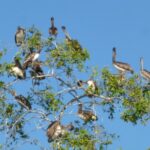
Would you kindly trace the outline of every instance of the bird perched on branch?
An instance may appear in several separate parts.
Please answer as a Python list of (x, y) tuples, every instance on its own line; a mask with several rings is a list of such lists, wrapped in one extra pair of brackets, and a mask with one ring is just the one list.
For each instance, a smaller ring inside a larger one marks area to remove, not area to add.
[(140, 72), (143, 78), (149, 81), (150, 81), (150, 72), (147, 70), (143, 68), (143, 64), (144, 62), (142, 56), (140, 59)]
[(117, 61), (116, 60), (116, 48), (113, 48), (112, 62), (115, 68), (118, 69), (121, 74), (123, 74), (128, 71), (132, 73), (133, 75), (134, 71), (129, 64)]
[(34, 77), (39, 80), (45, 79), (43, 69), (42, 71), (41, 64), (43, 64), (39, 61), (36, 61), (32, 63), (32, 68), (31, 66), (32, 70), (30, 70), (30, 73), (32, 77)]
[(63, 136), (67, 131), (68, 129), (70, 131), (74, 129), (74, 126), (71, 124), (70, 124), (66, 126), (62, 126), (59, 121), (55, 121), (53, 122), (48, 126), (47, 131), (48, 141), (51, 142), (54, 140), (55, 140)]
[(84, 110), (82, 109), (82, 105), (83, 104), (79, 103), (78, 108), (78, 116), (86, 122), (90, 121), (94, 121), (98, 120), (98, 117), (91, 111)]
[(54, 17), (51, 17), (51, 21), (50, 19), (51, 23), (51, 27), (49, 29), (49, 34), (52, 36), (56, 37), (58, 33), (58, 31), (54, 24)]
[(66, 40), (67, 45), (72, 47), (75, 51), (82, 51), (82, 47), (81, 46), (77, 40), (71, 39), (71, 38), (68, 32), (67, 31), (65, 26), (62, 26), (62, 31), (64, 32)]
[(62, 31), (63, 31), (65, 35), (66, 41), (69, 41), (67, 42), (71, 41), (71, 38), (67, 31), (65, 26), (62, 26)]
[(25, 30), (26, 29), (24, 29), (19, 26), (17, 29), (17, 31), (15, 35), (15, 42), (17, 46), (20, 46), (24, 43), (26, 35)]
[(28, 110), (31, 110), (31, 105), (27, 98), (26, 98), (22, 95), (17, 95), (19, 96), (15, 96), (15, 98), (19, 104), (23, 107)]
[(11, 73), (19, 79), (25, 79), (26, 78), (26, 74), (25, 71), (22, 66), (18, 58), (16, 56), (14, 59), (15, 64), (10, 68), (10, 73)]
[(38, 50), (35, 52), (30, 53), (26, 56), (23, 66), (24, 69), (27, 69), (30, 64), (33, 64), (31, 63), (35, 61), (39, 58), (41, 50), (40, 48), (39, 50)]

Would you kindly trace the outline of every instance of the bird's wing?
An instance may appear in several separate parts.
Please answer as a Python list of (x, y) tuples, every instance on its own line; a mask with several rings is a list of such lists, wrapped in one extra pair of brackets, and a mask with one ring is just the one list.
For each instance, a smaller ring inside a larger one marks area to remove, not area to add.
[(22, 66), (19, 60), (17, 59), (15, 59), (15, 62), (16, 66), (20, 68), (21, 70), (22, 68)]
[(126, 69), (127, 70), (131, 70), (132, 69), (130, 65), (127, 63), (117, 61), (116, 64), (117, 65), (122, 68)]

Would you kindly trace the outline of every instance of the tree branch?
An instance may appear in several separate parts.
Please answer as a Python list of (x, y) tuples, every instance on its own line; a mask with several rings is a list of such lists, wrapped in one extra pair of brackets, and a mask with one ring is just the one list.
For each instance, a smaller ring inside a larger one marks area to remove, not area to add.
[(87, 94), (84, 94), (71, 100), (65, 105), (64, 106), (61, 111), (59, 115), (58, 120), (61, 120), (62, 116), (63, 116), (64, 112), (67, 108), (68, 107), (74, 103), (75, 102), (76, 102), (81, 99), (87, 96)]

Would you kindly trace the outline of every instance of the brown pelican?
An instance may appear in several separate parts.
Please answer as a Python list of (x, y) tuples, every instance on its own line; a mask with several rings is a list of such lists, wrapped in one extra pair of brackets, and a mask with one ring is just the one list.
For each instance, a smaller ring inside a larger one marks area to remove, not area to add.
[(70, 124), (66, 126), (62, 126), (59, 121), (55, 121), (53, 122), (48, 126), (47, 131), (48, 141), (51, 142), (52, 142), (52, 141), (57, 139), (65, 134), (67, 130), (71, 130), (70, 131), (74, 129), (74, 128), (72, 124)]
[[(40, 61), (36, 61), (32, 63), (32, 68), (31, 66), (32, 70), (30, 72), (32, 77), (35, 77), (36, 79), (36, 75), (37, 77), (37, 79), (40, 80), (45, 79), (43, 70), (42, 70), (41, 66), (41, 62)], [(42, 76), (40, 77), (38, 77), (38, 76)]]
[(62, 31), (64, 32), (67, 42), (71, 41), (71, 38), (67, 31), (65, 26), (62, 26)]
[(150, 72), (147, 70), (143, 68), (143, 58), (141, 56), (140, 61), (140, 72), (143, 78), (150, 81)]
[(17, 31), (15, 35), (15, 42), (17, 46), (20, 46), (24, 43), (26, 34), (25, 33), (25, 29), (24, 29), (19, 26), (17, 29)]
[(22, 106), (28, 110), (31, 110), (31, 105), (27, 98), (26, 98), (22, 95), (17, 95), (19, 96), (15, 96), (15, 98), (21, 106)]
[(82, 47), (81, 46), (77, 40), (71, 39), (71, 38), (67, 31), (65, 26), (62, 26), (62, 29), (65, 35), (67, 45), (72, 47), (75, 51), (82, 51)]
[(116, 60), (116, 48), (113, 48), (113, 51), (112, 62), (115, 68), (116, 68), (123, 74), (128, 71), (132, 73), (133, 75), (134, 72), (130, 65), (129, 64), (117, 61)]
[(82, 106), (81, 102), (78, 106), (78, 116), (86, 122), (90, 121), (94, 121), (98, 119), (98, 117), (91, 111), (84, 110), (83, 111)]
[(51, 17), (51, 27), (49, 29), (49, 33), (51, 36), (55, 36), (56, 37), (58, 33), (58, 31), (56, 27), (54, 25), (54, 17)]
[(14, 58), (15, 64), (11, 67), (10, 71), (13, 75), (20, 79), (25, 79), (26, 78), (26, 74), (25, 71), (20, 63), (19, 59), (16, 57)]

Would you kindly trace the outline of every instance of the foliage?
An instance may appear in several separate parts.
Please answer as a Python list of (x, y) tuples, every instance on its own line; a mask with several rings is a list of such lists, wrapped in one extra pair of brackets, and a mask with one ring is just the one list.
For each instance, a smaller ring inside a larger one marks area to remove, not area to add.
[[(146, 124), (150, 117), (150, 86), (145, 80), (143, 83), (137, 74), (131, 75), (126, 75), (123, 77), (119, 74), (115, 74), (109, 71), (109, 68), (103, 68), (100, 73), (96, 67), (92, 70), (86, 68), (86, 62), (90, 57), (88, 51), (80, 45), (79, 41), (73, 39), (69, 41), (65, 40), (61, 43), (57, 43), (55, 38), (49, 37), (45, 39), (40, 31), (33, 26), (32, 28), (26, 30), (26, 37), (24, 41), (16, 54), (12, 57), (16, 56), (22, 65), (30, 54), (37, 52), (37, 50), (41, 49), (42, 60), (40, 66), (43, 70), (45, 78), (41, 79), (37, 75), (31, 76), (30, 72), (33, 68), (33, 63), (26, 71), (27, 76), (26, 79), (18, 79), (10, 72), (11, 68), (15, 65), (14, 62), (6, 61), (2, 60), (8, 56), (8, 50), (5, 49), (0, 52), (0, 119), (1, 123), (0, 128), (1, 134), (7, 131), (7, 139), (5, 143), (0, 145), (0, 150), (4, 146), (14, 149), (18, 144), (22, 145), (22, 141), (27, 141), (31, 144), (40, 145), (41, 149), (44, 148), (39, 144), (38, 140), (31, 131), (35, 130), (35, 135), (41, 128), (45, 136), (48, 125), (53, 121), (59, 120), (63, 126), (71, 121), (74, 127), (73, 131), (66, 131), (64, 135), (47, 144), (53, 149), (67, 150), (71, 149), (82, 150), (93, 150), (98, 149), (103, 150), (106, 146), (110, 145), (115, 137), (116, 135), (105, 132), (104, 128), (98, 128), (95, 130), (96, 126), (101, 127), (101, 123), (97, 121), (95, 124), (91, 121), (87, 122), (86, 123), (76, 115), (78, 111), (74, 104), (84, 103), (83, 104), (89, 111), (96, 112), (100, 107), (103, 111), (108, 113), (108, 118), (113, 120), (116, 108), (116, 106), (120, 108), (120, 117), (123, 121), (135, 124), (139, 122)], [(27, 109), (17, 101), (15, 97), (21, 94), (32, 104), (32, 109)], [(90, 79), (94, 81), (96, 88), (91, 87), (86, 84), (81, 87), (77, 85), (77, 81), (80, 80), (78, 74), (85, 76), (84, 84)], [(68, 120), (67, 115), (71, 113), (71, 118)], [(91, 110), (91, 106), (96, 106), (95, 110)], [(32, 81), (39, 79), (38, 84)]]

